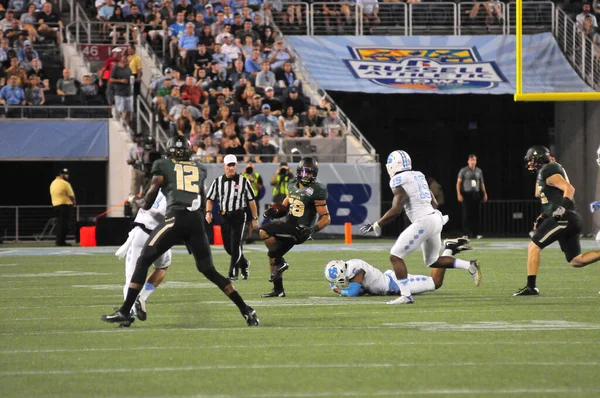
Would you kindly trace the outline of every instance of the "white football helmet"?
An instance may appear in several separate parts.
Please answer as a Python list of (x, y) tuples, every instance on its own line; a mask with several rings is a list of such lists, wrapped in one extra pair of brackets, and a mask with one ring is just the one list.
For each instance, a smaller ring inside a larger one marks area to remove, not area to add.
[(397, 150), (389, 154), (386, 165), (389, 176), (392, 177), (396, 174), (403, 171), (407, 171), (412, 169), (412, 162), (410, 156), (405, 151)]
[(599, 168), (600, 166), (600, 145), (597, 150), (597, 161)]
[(345, 262), (341, 260), (333, 260), (326, 264), (324, 272), (326, 280), (330, 283), (339, 288), (343, 289), (349, 287), (349, 280), (347, 279), (346, 272), (347, 267)]

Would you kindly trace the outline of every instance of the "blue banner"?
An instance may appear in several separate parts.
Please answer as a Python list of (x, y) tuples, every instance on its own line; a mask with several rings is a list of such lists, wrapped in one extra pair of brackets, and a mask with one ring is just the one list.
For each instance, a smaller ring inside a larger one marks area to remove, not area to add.
[(7, 121), (0, 122), (0, 160), (73, 160), (77, 159), (104, 160), (108, 159), (109, 148), (108, 135), (108, 121)]
[[(329, 37), (291, 36), (288, 40), (303, 59), (308, 71), (318, 82), (323, 89), (339, 91), (394, 94), (399, 93), (471, 94), (514, 94), (516, 88), (515, 53), (515, 36), (345, 36)], [(523, 36), (523, 91), (535, 93), (546, 92), (588, 92), (593, 91), (575, 72), (565, 58), (551, 33)]]

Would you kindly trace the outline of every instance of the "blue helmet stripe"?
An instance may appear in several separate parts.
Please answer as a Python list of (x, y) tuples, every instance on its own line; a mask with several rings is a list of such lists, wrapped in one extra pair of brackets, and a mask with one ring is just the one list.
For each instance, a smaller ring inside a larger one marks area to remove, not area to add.
[(402, 159), (402, 162), (403, 168), (407, 167), (407, 161), (406, 156), (404, 151), (400, 151), (400, 149), (398, 152), (400, 155)]

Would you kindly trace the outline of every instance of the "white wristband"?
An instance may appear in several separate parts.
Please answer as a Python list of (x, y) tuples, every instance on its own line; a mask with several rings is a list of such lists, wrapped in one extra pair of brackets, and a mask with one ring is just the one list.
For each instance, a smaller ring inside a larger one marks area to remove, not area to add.
[(376, 222), (372, 224), (372, 226), (373, 230), (378, 237), (381, 228), (380, 227), (378, 223), (379, 222)]

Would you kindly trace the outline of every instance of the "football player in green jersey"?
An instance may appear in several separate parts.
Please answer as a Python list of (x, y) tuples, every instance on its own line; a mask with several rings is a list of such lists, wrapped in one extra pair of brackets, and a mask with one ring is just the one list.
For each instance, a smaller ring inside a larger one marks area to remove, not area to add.
[[(325, 185), (315, 181), (318, 174), (318, 163), (313, 157), (304, 157), (297, 166), (296, 178), (289, 181), (287, 196), (282, 203), (284, 211), (278, 212), (274, 205), (265, 211), (264, 218), (277, 218), (288, 214), (288, 220), (283, 223), (271, 223), (264, 226), (259, 230), (259, 234), (268, 249), (268, 254), (271, 270), (269, 281), (273, 283), (274, 287), (272, 291), (260, 297), (285, 297), (282, 274), (290, 267), (283, 257), (294, 245), (303, 243), (310, 238), (312, 234), (317, 232), (329, 225), (331, 220), (326, 202), (328, 194)], [(315, 225), (317, 214), (320, 218)]]
[(185, 137), (177, 135), (168, 139), (167, 146), (170, 157), (155, 161), (152, 167), (152, 184), (139, 206), (147, 210), (152, 206), (161, 188), (167, 200), (165, 220), (156, 227), (148, 238), (137, 261), (126, 298), (123, 304), (114, 314), (102, 316), (102, 320), (111, 323), (120, 323), (129, 322), (131, 310), (136, 301), (146, 279), (148, 269), (155, 260), (178, 242), (184, 241), (188, 250), (194, 257), (198, 271), (217, 286), (236, 304), (249, 326), (255, 326), (259, 324), (256, 311), (246, 304), (229, 279), (217, 272), (214, 266), (208, 239), (205, 232), (204, 219), (201, 209), (206, 202), (206, 193), (203, 185), (207, 175), (206, 167), (198, 162), (189, 160), (191, 153), (188, 141)]
[(543, 211), (534, 224), (534, 232), (528, 247), (527, 272), (528, 272), (527, 285), (513, 294), (515, 296), (525, 296), (538, 295), (539, 291), (536, 285), (536, 278), (540, 263), (541, 250), (557, 240), (568, 263), (577, 269), (600, 260), (600, 251), (592, 251), (581, 254), (580, 236), (582, 225), (582, 219), (575, 206), (573, 200), (575, 189), (570, 183), (567, 174), (561, 165), (555, 161), (547, 147), (537, 145), (528, 149), (525, 159), (529, 170), (537, 173), (535, 196), (540, 198)]

